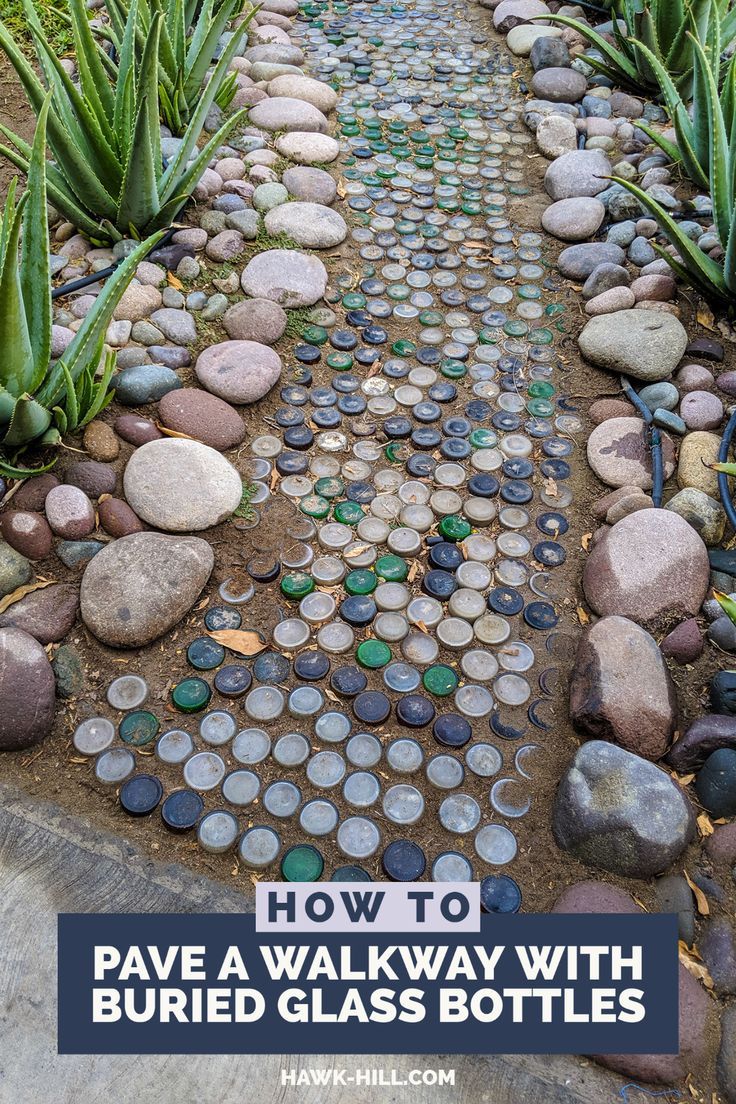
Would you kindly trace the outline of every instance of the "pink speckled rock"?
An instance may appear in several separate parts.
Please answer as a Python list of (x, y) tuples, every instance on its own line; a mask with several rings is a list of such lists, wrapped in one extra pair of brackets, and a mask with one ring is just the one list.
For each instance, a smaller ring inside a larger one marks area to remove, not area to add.
[(719, 427), (723, 419), (724, 412), (721, 400), (715, 395), (709, 392), (697, 390), (687, 393), (683, 398), (680, 405), (680, 414), (688, 429), (701, 431), (713, 430)]
[(45, 501), (45, 511), (47, 520), (53, 532), (64, 539), (78, 540), (89, 535), (95, 529), (95, 510), (90, 500), (80, 488), (67, 484), (61, 484), (49, 491)]
[(640, 276), (632, 282), (631, 287), (636, 302), (645, 301), (669, 301), (675, 297), (676, 287), (674, 279), (668, 275), (651, 274), (651, 275)]
[(682, 392), (699, 391), (707, 391), (711, 389), (715, 382), (712, 372), (704, 366), (697, 364), (683, 365), (674, 378), (674, 382)]

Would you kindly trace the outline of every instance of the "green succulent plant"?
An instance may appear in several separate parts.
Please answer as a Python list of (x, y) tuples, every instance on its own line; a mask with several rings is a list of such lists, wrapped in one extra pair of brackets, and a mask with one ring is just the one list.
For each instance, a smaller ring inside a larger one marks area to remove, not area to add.
[(679, 259), (658, 247), (660, 252), (680, 277), (690, 284), (707, 300), (725, 309), (732, 315), (736, 312), (736, 55), (729, 61), (723, 86), (719, 87), (716, 59), (721, 55), (718, 35), (711, 32), (711, 41), (703, 45), (694, 35), (690, 35), (694, 52), (694, 84), (696, 89), (691, 119), (683, 102), (671, 85), (664, 85), (678, 138), (678, 146), (671, 151), (682, 156), (683, 165), (696, 182), (711, 190), (714, 222), (723, 251), (722, 259), (718, 261), (708, 255), (688, 236), (665, 208), (635, 183), (616, 178), (616, 182), (626, 188), (654, 215), (667, 238), (677, 251)]
[[(46, 129), (52, 95), (48, 94), (41, 106), (29, 160), (27, 189), (17, 198), (17, 179), (11, 183), (0, 226), (0, 437), (0, 473), (18, 478), (30, 473), (17, 465), (17, 458), (29, 445), (56, 445), (64, 433), (76, 431), (96, 417), (112, 398), (109, 387), (115, 364), (115, 353), (104, 353), (104, 336), (114, 311), (137, 266), (159, 237), (158, 233), (136, 247), (110, 277), (63, 354), (55, 363), (51, 358), (52, 320), (48, 233), (46, 173)], [(35, 470), (47, 470), (53, 462)]]
[[(159, 93), (162, 120), (175, 136), (184, 133), (197, 107), (205, 78), (219, 40), (229, 22), (242, 14), (246, 0), (205, 0), (199, 7), (198, 0), (138, 0), (135, 36), (135, 65), (140, 65), (155, 17), (161, 15), (159, 50)], [(114, 46), (117, 57), (121, 57), (126, 28), (132, 5), (128, 0), (104, 0), (111, 22), (96, 31)], [(237, 89), (236, 74), (221, 68), (218, 72), (213, 101), (224, 110), (228, 109)], [(253, 7), (234, 34), (236, 41), (241, 41), (258, 9)], [(119, 79), (119, 69), (115, 62), (106, 62), (115, 80)]]
[(601, 53), (602, 59), (586, 55), (584, 60), (600, 73), (619, 85), (635, 92), (642, 91), (648, 93), (659, 88), (659, 78), (652, 65), (652, 57), (658, 60), (682, 95), (687, 98), (692, 92), (694, 58), (689, 33), (694, 31), (701, 40), (706, 40), (710, 24), (718, 19), (724, 41), (730, 42), (736, 34), (736, 10), (730, 10), (730, 0), (614, 0), (611, 9), (615, 46), (598, 32), (579, 20), (569, 16), (549, 15), (543, 19), (574, 29)]
[[(240, 42), (235, 35), (221, 56), (189, 119), (176, 155), (165, 166), (161, 157), (159, 80), (163, 12), (153, 14), (139, 65), (135, 65), (139, 0), (131, 0), (117, 65), (121, 78), (113, 88), (103, 53), (89, 25), (84, 0), (69, 0), (79, 85), (72, 81), (44, 35), (30, 0), (23, 0), (42, 75), (40, 79), (4, 24), (0, 21), (0, 46), (16, 71), (34, 112), (38, 114), (50, 88), (51, 96), (48, 118), (48, 142), (53, 159), (47, 170), (48, 195), (54, 206), (93, 242), (105, 243), (129, 236), (141, 238), (171, 223), (197, 184), (216, 148), (245, 116), (245, 110), (235, 114), (198, 150), (197, 145), (205, 119)], [(27, 171), (31, 152), (29, 144), (2, 124), (0, 131), (9, 144), (0, 144), (0, 151), (22, 171)]]

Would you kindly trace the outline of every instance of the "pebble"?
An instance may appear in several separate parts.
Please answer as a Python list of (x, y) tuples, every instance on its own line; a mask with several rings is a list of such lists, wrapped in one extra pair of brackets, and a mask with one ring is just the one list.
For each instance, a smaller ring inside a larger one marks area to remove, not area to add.
[(685, 878), (680, 875), (670, 875), (657, 879), (655, 885), (655, 890), (660, 912), (678, 914), (678, 935), (689, 947), (695, 942), (695, 907), (693, 893)]
[(61, 641), (72, 628), (76, 620), (79, 601), (77, 587), (66, 584), (57, 584), (34, 591), (12, 604), (0, 617), (0, 629), (15, 628), (23, 631), (33, 637), (42, 645)]
[(52, 489), (46, 497), (45, 510), (47, 521), (53, 533), (65, 539), (77, 540), (87, 536), (95, 529), (95, 513), (93, 505), (85, 493), (78, 487), (66, 483)]
[(552, 37), (560, 37), (563, 33), (561, 27), (546, 26), (541, 24), (519, 24), (508, 32), (506, 41), (511, 52), (517, 56), (529, 56), (534, 42), (541, 38)]
[(584, 357), (596, 366), (649, 382), (666, 379), (671, 375), (685, 352), (687, 337), (684, 327), (672, 314), (655, 311), (624, 310), (612, 315), (595, 318), (588, 322), (579, 336), (579, 346)]
[(618, 875), (645, 878), (663, 872), (675, 861), (695, 835), (695, 817), (685, 793), (668, 775), (653, 764), (613, 744), (592, 740), (582, 745), (560, 782), (553, 810), (553, 831), (558, 845), (581, 861)]
[(154, 423), (136, 415), (121, 415), (114, 421), (114, 429), (118, 436), (127, 442), (136, 446), (141, 445), (149, 441), (159, 439), (163, 436)]
[(684, 488), (675, 494), (665, 505), (665, 509), (675, 512), (685, 519), (697, 532), (707, 546), (719, 545), (725, 532), (726, 516), (720, 501), (713, 498), (696, 488)]
[(564, 241), (577, 242), (588, 240), (596, 234), (602, 223), (605, 216), (605, 206), (593, 197), (576, 197), (557, 201), (549, 205), (542, 214), (542, 226), (547, 232)]
[(628, 617), (651, 631), (671, 626), (674, 622), (697, 615), (708, 588), (710, 569), (705, 545), (689, 524), (677, 515), (667, 510), (652, 509), (639, 511), (619, 521), (591, 551), (583, 571), (583, 589), (589, 604), (599, 616), (616, 615)]
[(620, 287), (628, 289), (630, 282), (630, 276), (627, 269), (622, 266), (623, 265), (604, 262), (594, 268), (583, 284), (582, 295), (584, 300), (590, 300), (596, 298), (606, 292)]
[(138, 406), (159, 400), (167, 393), (184, 385), (174, 370), (162, 364), (140, 364), (123, 370), (115, 375), (112, 382), (118, 401), (127, 406)]
[(554, 161), (546, 170), (544, 181), (545, 188), (553, 200), (558, 200), (582, 196), (595, 196), (609, 187), (607, 178), (611, 176), (611, 165), (605, 154), (597, 150), (576, 150), (565, 153)]
[(60, 484), (59, 478), (52, 473), (45, 473), (38, 476), (32, 477), (21, 484), (18, 490), (14, 495), (12, 501), (12, 509), (24, 511), (39, 512), (43, 511), (46, 497), (50, 489)]
[(159, 416), (163, 425), (177, 432), (185, 434), (219, 451), (223, 452), (240, 444), (245, 436), (245, 426), (239, 414), (227, 403), (213, 395), (195, 388), (189, 388), (169, 393), (159, 402)]
[(84, 690), (84, 676), (81, 658), (73, 644), (59, 646), (51, 663), (55, 679), (57, 696), (67, 700), (77, 697)]
[(117, 480), (116, 472), (111, 466), (94, 461), (74, 461), (66, 467), (66, 483), (78, 488), (91, 498), (95, 499), (104, 494), (109, 494), (115, 491)]
[(557, 261), (558, 267), (563, 276), (576, 281), (584, 281), (600, 264), (622, 265), (625, 259), (623, 251), (620, 247), (606, 242), (591, 242), (589, 243), (572, 245), (563, 250), (560, 254)]
[(105, 547), (101, 541), (61, 541), (56, 548), (56, 554), (65, 566), (71, 568), (86, 564), (89, 560)]
[(0, 515), (0, 534), (15, 551), (31, 560), (42, 560), (52, 552), (53, 537), (50, 527), (42, 514), (34, 512), (10, 509)]
[(648, 385), (640, 389), (639, 396), (653, 414), (657, 409), (664, 409), (668, 411), (673, 411), (679, 401), (679, 393), (674, 384), (663, 381), (658, 383)]
[(232, 305), (223, 316), (223, 324), (230, 339), (236, 341), (248, 341), (270, 346), (276, 343), (284, 334), (288, 320), (286, 313), (278, 304), (268, 299), (256, 298), (245, 300)]
[[(531, 89), (534, 95), (541, 99), (545, 99), (555, 102), (575, 103), (581, 100), (587, 91), (587, 78), (575, 70), (565, 66), (543, 68), (534, 73), (531, 82)], [(560, 40), (552, 40), (558, 48), (564, 45)]]
[(267, 394), (279, 379), (282, 369), (281, 358), (269, 347), (256, 342), (239, 340), (223, 342), (205, 348), (198, 358), (195, 367), (195, 372), (200, 382), (211, 393), (228, 402), (239, 404), (253, 403)]
[[(205, 252), (210, 259), (218, 263), (229, 262), (240, 256), (244, 250), (244, 239), (237, 229), (224, 229), (209, 240)], [(185, 338), (185, 331), (182, 326), (180, 338), (171, 338), (170, 334), (166, 334), (173, 340), (180, 340), (180, 344), (189, 344), (193, 339)]]
[(268, 96), (273, 97), (289, 97), (312, 105), (320, 111), (323, 115), (327, 115), (334, 111), (338, 101), (338, 95), (333, 88), (325, 82), (316, 80), (306, 76), (299, 76), (292, 74), (283, 74), (272, 79), (268, 86)]
[(316, 132), (323, 136), (327, 134), (329, 123), (324, 114), (312, 104), (300, 99), (286, 96), (270, 96), (250, 109), (249, 116), (251, 124), (268, 132), (283, 132), (304, 134), (308, 132)]
[(313, 305), (324, 296), (327, 284), (327, 272), (320, 259), (297, 251), (279, 250), (269, 250), (253, 257), (242, 273), (241, 284), (244, 293), (254, 298), (262, 297), (275, 302), (285, 308), (294, 308)]
[(590, 316), (594, 316), (611, 313), (633, 307), (635, 302), (633, 293), (628, 287), (615, 287), (597, 295), (585, 304), (585, 312)]
[[(634, 486), (646, 490), (652, 489), (652, 462), (645, 423), (642, 419), (635, 417), (615, 418), (606, 420), (591, 432), (587, 445), (587, 458), (592, 469), (603, 482), (612, 487)], [(662, 449), (665, 478), (669, 478), (675, 471), (675, 455), (673, 443), (663, 434)]]
[(726, 917), (712, 917), (707, 920), (698, 943), (700, 953), (713, 981), (715, 991), (720, 997), (736, 995), (736, 934), (732, 925)]
[(728, 748), (720, 748), (709, 755), (698, 774), (695, 783), (695, 789), (699, 803), (715, 818), (728, 818), (736, 815), (736, 749)]
[(683, 398), (680, 405), (680, 415), (689, 430), (706, 431), (717, 429), (721, 424), (724, 414), (723, 405), (720, 399), (710, 392), (702, 390), (694, 390), (687, 393)]
[(714, 376), (710, 370), (702, 365), (694, 364), (686, 364), (677, 373), (675, 378), (678, 388), (685, 392), (696, 390), (708, 391), (714, 386), (715, 382)]
[(633, 622), (623, 617), (610, 616), (602, 618), (586, 630), (580, 641), (570, 684), (570, 715), (574, 725), (589, 737), (610, 740), (645, 758), (655, 760), (662, 756), (671, 742), (677, 724), (677, 701), (675, 688), (656, 642), (650, 634)]
[(299, 245), (308, 248), (331, 248), (341, 243), (347, 235), (347, 225), (340, 214), (330, 208), (314, 203), (294, 201), (289, 203), (285, 203), (271, 210), (266, 214), (264, 222), (267, 232), (273, 236), (285, 234)]
[(544, 37), (537, 37), (531, 46), (529, 56), (531, 65), (535, 73), (540, 70), (558, 67), (570, 67), (570, 53), (567, 44), (559, 38), (555, 37), (548, 38)]
[(674, 743), (667, 756), (667, 761), (674, 769), (686, 773), (701, 766), (707, 757), (713, 752), (722, 748), (730, 748), (736, 751), (736, 718), (727, 715), (713, 714), (706, 714), (695, 719), (684, 734)]
[(337, 193), (337, 186), (333, 177), (326, 171), (316, 168), (305, 166), (294, 166), (289, 168), (283, 173), (281, 182), (291, 196), (297, 200), (329, 206), (333, 203)]
[(550, 159), (555, 159), (566, 153), (577, 149), (577, 132), (574, 122), (568, 115), (550, 115), (541, 118), (536, 130), (536, 141), (540, 152)]
[(240, 475), (218, 452), (198, 441), (166, 438), (143, 445), (134, 452), (127, 464), (123, 479), (126, 500), (140, 519), (157, 528), (170, 532), (190, 532), (209, 528), (227, 519), (239, 505), (242, 497), (242, 483)]
[(143, 531), (144, 527), (141, 521), (127, 503), (120, 499), (106, 497), (98, 504), (98, 513), (100, 524), (107, 533), (116, 538), (129, 535), (135, 532)]
[(713, 497), (718, 497), (718, 486), (717, 473), (709, 469), (708, 465), (717, 461), (721, 438), (711, 432), (697, 431), (687, 434), (680, 447), (678, 462), (677, 481), (680, 488), (693, 487)]
[(688, 618), (675, 627), (661, 642), (661, 649), (663, 654), (677, 663), (683, 665), (695, 662), (703, 652), (704, 646), (704, 641), (696, 618)]
[(81, 615), (86, 626), (101, 642), (114, 647), (131, 648), (146, 645), (172, 628), (191, 608), (207, 581), (214, 565), (214, 554), (209, 544), (201, 538), (144, 532), (124, 537), (105, 547), (87, 566), (81, 584)]
[(305, 165), (325, 164), (335, 161), (339, 153), (339, 145), (335, 139), (323, 133), (291, 132), (282, 135), (276, 139), (276, 149), (281, 155), (298, 164)]
[[(18, 628), (0, 627), (0, 699), (4, 705), (0, 713), (0, 750), (13, 751), (37, 745), (49, 735), (53, 724), (55, 707), (55, 682), (52, 669), (43, 646), (29, 634)], [(29, 686), (33, 686), (33, 694), (28, 693)]]
[(283, 184), (274, 182), (260, 184), (256, 188), (253, 197), (253, 206), (259, 211), (265, 213), (282, 204), (286, 203), (289, 197), (288, 191)]
[(105, 423), (93, 419), (85, 428), (83, 436), (83, 446), (94, 461), (109, 462), (115, 460), (118, 456), (120, 447), (119, 442), (112, 428)]

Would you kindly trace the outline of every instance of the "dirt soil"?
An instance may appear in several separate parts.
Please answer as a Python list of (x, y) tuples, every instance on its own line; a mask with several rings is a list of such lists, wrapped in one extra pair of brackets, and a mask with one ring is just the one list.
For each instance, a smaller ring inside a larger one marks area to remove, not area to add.
[[(11, 129), (25, 140), (32, 140), (34, 129), (34, 121), (29, 111), (25, 94), (13, 70), (4, 54), (0, 51), (0, 123)], [(0, 156), (0, 200), (4, 200), (8, 186), (13, 177), (20, 174), (6, 158)], [(6, 144), (4, 138), (0, 134), (0, 144)]]
[[(298, 513), (285, 499), (274, 497), (261, 510), (256, 528), (245, 528), (235, 519), (206, 534), (216, 553), (216, 569), (197, 607), (176, 629), (146, 648), (126, 653), (104, 647), (79, 624), (63, 643), (76, 646), (84, 665), (84, 690), (77, 699), (61, 703), (53, 733), (41, 748), (3, 755), (0, 765), (3, 777), (39, 799), (55, 801), (101, 828), (117, 833), (152, 857), (185, 864), (209, 877), (245, 887), (258, 876), (240, 867), (236, 856), (209, 855), (190, 837), (167, 832), (158, 815), (138, 820), (123, 814), (114, 790), (96, 782), (91, 762), (75, 753), (70, 736), (81, 719), (100, 714), (114, 716), (104, 697), (109, 682), (121, 673), (138, 673), (146, 679), (151, 690), (148, 705), (161, 719), (161, 728), (182, 727), (196, 733), (196, 719), (178, 713), (170, 704), (170, 688), (192, 671), (185, 660), (188, 643), (205, 632), (203, 618), (206, 608), (218, 604), (217, 588), (226, 578), (243, 574), (248, 561), (255, 555), (280, 554), (292, 541), (285, 529)], [(541, 746), (532, 763), (532, 811), (510, 824), (519, 840), (519, 851), (511, 872), (524, 889), (524, 911), (547, 911), (564, 888), (574, 882), (594, 878), (616, 884), (630, 892), (646, 909), (657, 910), (653, 884), (620, 878), (583, 866), (557, 848), (550, 829), (552, 801), (559, 778), (579, 743), (567, 712), (567, 684), (579, 636), (587, 619), (580, 584), (589, 534), (595, 529), (591, 505), (606, 492), (585, 463), (585, 440), (591, 427), (589, 422), (577, 440), (571, 484), (575, 497), (565, 564), (553, 572), (561, 621), (548, 646), (549, 685), (555, 692), (538, 709), (546, 731), (530, 725), (525, 710), (504, 710), (504, 720), (524, 731), (523, 740), (503, 742), (490, 734), (487, 720), (474, 723), (474, 735), (502, 745), (505, 775), (513, 772), (514, 753), (522, 742)], [(575, 337), (586, 321), (578, 294), (560, 278), (556, 299), (568, 308), (562, 317), (567, 333), (555, 344), (562, 366), (555, 383), (584, 417), (594, 399), (619, 395), (613, 378), (580, 362)], [(680, 731), (707, 709), (707, 685), (716, 668), (728, 666), (728, 658), (709, 647), (704, 658), (690, 668), (672, 668), (681, 708)], [(465, 850), (473, 860), (472, 841), (447, 834), (436, 819), (440, 793), (425, 787), (427, 810), (420, 823), (405, 831), (432, 856), (446, 849)], [(539, 217), (547, 201), (541, 190), (546, 161), (537, 154), (529, 154), (530, 195), (511, 204), (512, 220), (521, 229), (540, 230)], [(276, 583), (256, 586), (256, 595), (243, 609), (243, 628), (269, 634), (285, 604)], [(29, 134), (24, 99), (0, 61), (1, 115)], [(268, 431), (268, 418), (282, 403), (274, 392), (253, 410), (242, 408), (249, 438)], [(68, 570), (55, 558), (37, 565), (37, 575), (63, 582), (79, 582), (80, 570)], [(696, 841), (673, 870), (710, 873)], [(350, 242), (323, 259), (332, 275), (349, 270)], [(694, 310), (682, 293), (679, 302), (691, 338), (710, 334), (696, 323)], [(333, 839), (319, 842), (326, 859), (326, 877), (344, 861)], [(182, 785), (181, 768), (155, 764), (167, 792)], [(721, 903), (710, 902), (714, 914), (736, 912), (736, 887), (731, 879)], [(226, 338), (220, 323), (198, 327), (200, 347)], [(57, 473), (62, 479), (66, 462), (82, 458), (80, 442), (71, 441), (60, 457)], [(292, 342), (279, 345), (287, 383), (295, 366)], [(247, 448), (226, 454), (248, 483)], [(289, 715), (268, 728), (273, 739), (300, 726)], [(268, 761), (256, 767), (264, 785), (285, 771)], [(248, 726), (241, 704), (214, 696), (212, 706), (229, 708)], [(429, 755), (438, 752), (430, 733), (411, 731)], [(114, 465), (120, 477), (133, 448), (124, 443)], [(261, 820), (257, 801), (241, 819), (243, 829)], [(376, 731), (385, 744), (400, 733), (395, 721)], [(282, 823), (278, 827), (287, 846), (303, 836)], [(523, 625), (519, 635), (540, 650), (540, 635)], [(331, 371), (319, 363), (314, 370), (315, 384), (328, 383)], [(380, 856), (364, 864), (373, 877), (381, 878)], [(140, 770), (145, 771), (152, 749), (136, 749)], [(129, 410), (113, 403), (103, 416), (106, 422)], [(552, 267), (559, 248), (547, 238), (546, 262)], [(369, 688), (384, 689), (380, 673), (368, 672)], [(734, 348), (727, 344), (725, 369), (735, 366)], [(217, 790), (205, 796), (207, 810), (217, 806)], [(9, 178), (6, 164), (0, 160), (0, 186)], [(331, 794), (342, 815), (348, 813), (339, 795)], [(304, 782), (305, 799), (321, 795)], [(155, 419), (155, 405), (137, 411)], [(351, 659), (334, 656), (332, 670)], [(192, 369), (182, 372), (185, 385), (191, 380)], [(239, 765), (224, 753), (229, 770)], [(226, 662), (253, 662), (229, 655)], [(339, 303), (334, 308), (341, 322), (344, 312)], [(451, 653), (439, 657), (457, 666)], [(426, 562), (426, 554), (419, 556), (420, 571)], [(94, 538), (110, 540), (102, 531)]]

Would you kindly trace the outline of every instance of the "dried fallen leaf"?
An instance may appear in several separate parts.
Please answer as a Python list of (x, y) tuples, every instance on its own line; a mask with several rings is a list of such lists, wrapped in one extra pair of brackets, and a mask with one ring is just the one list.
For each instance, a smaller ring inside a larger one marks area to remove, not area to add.
[(581, 546), (585, 552), (589, 552), (591, 544), (592, 538), (592, 532), (587, 532), (582, 535), (581, 540)]
[(697, 826), (701, 837), (705, 838), (713, 834), (715, 831), (713, 824), (707, 814), (703, 812), (697, 818)]
[(337, 186), (336, 187), (337, 193), (340, 198), (345, 198), (347, 193), (344, 181), (341, 177), (337, 182)]
[(160, 432), (166, 436), (176, 438), (180, 438), (188, 440), (196, 440), (192, 436), (187, 434), (170, 429), (166, 427), (157, 421), (156, 425)]
[(423, 621), (420, 620), (416, 622), (416, 624), (420, 631), (426, 634), (429, 634), (429, 629)]
[(714, 984), (707, 968), (700, 958), (699, 954), (695, 948), (690, 949), (683, 941), (678, 941), (678, 953), (679, 959), (683, 966), (697, 979), (701, 981), (708, 989), (712, 989)]
[(698, 324), (709, 330), (715, 330), (715, 318), (713, 312), (704, 304), (702, 302), (697, 312), (697, 320)]
[(691, 879), (686, 871), (682, 871), (686, 880), (696, 900), (697, 908), (700, 915), (707, 916), (710, 914), (709, 904), (704, 893)]
[(358, 545), (343, 552), (343, 559), (350, 559), (358, 557), (364, 554), (371, 546), (367, 544)]
[(29, 584), (20, 587), (0, 600), (0, 614), (4, 613), (7, 609), (27, 595), (35, 591), (49, 586), (53, 584), (56, 580), (44, 580)]
[(551, 497), (558, 497), (558, 489), (556, 481), (551, 477), (547, 477), (544, 481), (544, 490), (547, 495)]
[(256, 632), (240, 630), (220, 630), (209, 632), (208, 636), (228, 649), (246, 657), (256, 655), (267, 648), (267, 644), (262, 641)]
[(581, 625), (587, 625), (590, 620), (589, 616), (585, 610), (581, 606), (577, 606), (576, 611), (578, 619)]
[(184, 286), (181, 280), (177, 277), (171, 272), (167, 272), (167, 282), (169, 286), (174, 288), (178, 290), (183, 290)]

